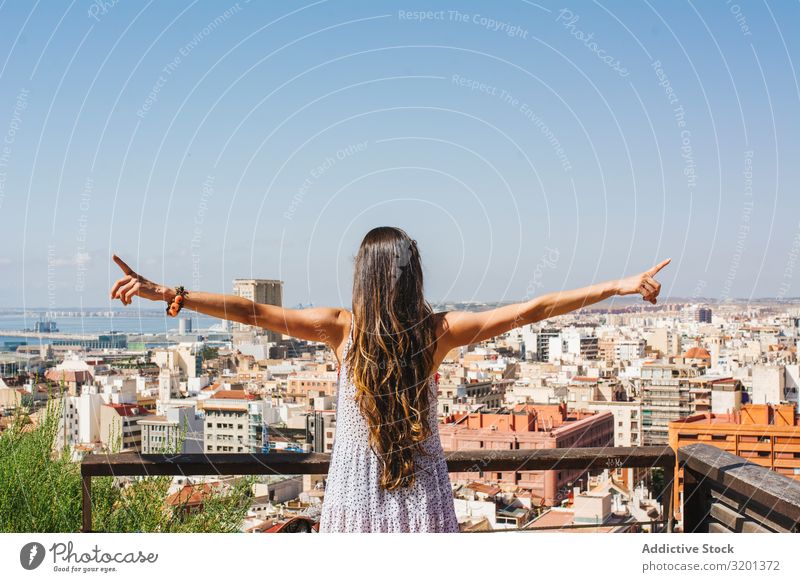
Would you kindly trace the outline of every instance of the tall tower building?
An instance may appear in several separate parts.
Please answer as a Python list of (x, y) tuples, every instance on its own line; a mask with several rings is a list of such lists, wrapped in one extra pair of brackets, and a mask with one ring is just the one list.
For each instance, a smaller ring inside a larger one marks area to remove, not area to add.
[[(251, 300), (257, 303), (282, 306), (283, 282), (279, 280), (259, 279), (235, 279), (233, 282), (233, 294)], [(244, 324), (236, 323), (234, 329), (240, 331), (263, 331), (268, 337), (268, 341), (279, 341), (281, 338), (281, 334)]]

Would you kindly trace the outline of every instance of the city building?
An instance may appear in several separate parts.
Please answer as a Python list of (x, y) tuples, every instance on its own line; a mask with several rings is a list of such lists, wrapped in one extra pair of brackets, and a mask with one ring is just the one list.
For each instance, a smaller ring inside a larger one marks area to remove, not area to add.
[[(609, 412), (598, 413), (575, 411), (568, 414), (566, 404), (556, 405), (517, 405), (512, 408), (503, 408), (447, 417), (438, 428), (444, 451), (483, 450), (501, 450), (612, 446), (614, 437), (614, 416)], [(585, 476), (582, 471), (561, 471), (477, 472), (455, 473), (450, 476), (455, 480), (478, 481), (512, 485), (529, 490), (532, 494), (543, 498), (545, 506), (559, 504), (575, 482)]]
[(784, 366), (759, 364), (752, 367), (752, 402), (758, 404), (779, 404), (788, 400), (786, 393), (785, 395), (786, 377)]
[[(263, 434), (260, 435), (251, 429), (251, 422), (255, 422), (263, 427), (263, 409), (249, 406), (257, 397), (242, 390), (219, 390), (201, 404), (205, 413), (204, 440), (203, 450), (208, 453), (225, 452), (236, 453), (261, 452)], [(251, 420), (251, 413), (260, 416), (257, 420)]]
[(691, 401), (690, 392), (692, 386), (689, 380), (700, 375), (699, 369), (691, 366), (657, 363), (647, 363), (641, 368), (642, 394), (642, 411), (643, 445), (667, 445), (669, 436), (669, 422), (689, 416), (694, 412)]
[[(202, 453), (204, 440), (203, 429), (203, 418), (198, 415), (195, 406), (174, 406), (168, 407), (163, 415), (153, 415), (137, 422), (141, 428), (142, 453)], [(178, 443), (182, 438), (182, 446), (178, 449)]]
[(331, 453), (333, 449), (333, 445), (336, 432), (336, 413), (332, 410), (314, 410), (307, 415), (306, 420), (306, 440), (313, 452), (326, 453)]
[(695, 311), (695, 321), (699, 323), (705, 323), (712, 324), (712, 312), (711, 308), (699, 306)]
[(645, 356), (646, 342), (644, 339), (639, 338), (637, 339), (618, 339), (615, 343), (615, 360), (620, 361), (630, 361), (640, 359)]
[(439, 415), (447, 415), (457, 412), (470, 412), (482, 407), (489, 409), (500, 407), (504, 402), (505, 384), (489, 381), (463, 382), (456, 384), (449, 380), (439, 383), (437, 408)]
[(55, 450), (60, 451), (66, 446), (73, 448), (79, 445), (94, 443), (101, 441), (101, 407), (104, 399), (98, 394), (83, 393), (78, 396), (65, 395), (61, 400), (62, 411), (59, 421), (59, 425), (56, 435)]
[(295, 398), (302, 402), (306, 402), (310, 404), (313, 399), (320, 396), (333, 396), (336, 394), (338, 379), (337, 372), (333, 371), (317, 372), (319, 371), (302, 371), (292, 373), (287, 376), (287, 395)]
[(142, 429), (138, 422), (144, 420), (153, 414), (141, 406), (129, 404), (102, 404), (100, 408), (100, 438), (104, 446), (111, 452), (132, 452), (141, 453), (142, 437)]
[(642, 413), (643, 408), (641, 400), (632, 400), (628, 401), (590, 401), (584, 406), (587, 410), (598, 412), (611, 412), (614, 417), (614, 446), (621, 447), (640, 446), (643, 440)]
[(111, 349), (118, 350), (127, 348), (127, 335), (115, 332), (109, 332), (111, 333), (99, 335), (97, 339), (86, 339), (82, 340), (64, 339), (54, 339), (51, 346), (81, 348), (89, 350), (96, 350)]
[(177, 346), (164, 349), (157, 349), (153, 351), (152, 361), (161, 368), (165, 368), (172, 372), (176, 372), (180, 375), (180, 380), (185, 380), (198, 377), (202, 375), (202, 358), (197, 347), (191, 344), (181, 344)]
[[(789, 478), (800, 480), (800, 423), (793, 404), (747, 404), (730, 414), (699, 414), (669, 423), (669, 444), (676, 452), (680, 446), (699, 442), (717, 447), (756, 464), (766, 467)], [(676, 460), (675, 498), (678, 502), (675, 507), (683, 506), (683, 472)]]

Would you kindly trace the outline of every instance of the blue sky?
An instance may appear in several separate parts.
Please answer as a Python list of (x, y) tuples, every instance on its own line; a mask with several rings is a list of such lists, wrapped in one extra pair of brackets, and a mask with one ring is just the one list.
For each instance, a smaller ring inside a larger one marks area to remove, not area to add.
[(286, 304), (349, 305), (353, 256), (363, 235), (376, 225), (399, 225), (418, 240), (425, 265), (429, 300), (513, 300), (637, 272), (668, 256), (674, 261), (663, 273), (664, 294), (723, 298), (800, 296), (800, 197), (797, 192), (800, 118), (799, 46), (790, 23), (800, 21), (797, 2), (391, 2), (62, 2), (11, 2), (0, 3), (0, 214), (3, 218), (0, 258), (0, 307), (108, 306), (107, 291), (118, 273), (109, 256), (115, 251), (153, 280), (228, 293), (235, 276), (284, 279)]

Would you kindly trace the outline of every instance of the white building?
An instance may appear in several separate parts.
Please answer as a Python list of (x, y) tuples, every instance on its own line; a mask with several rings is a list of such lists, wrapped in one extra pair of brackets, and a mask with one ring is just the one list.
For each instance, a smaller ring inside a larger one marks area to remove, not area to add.
[(778, 404), (784, 401), (785, 372), (783, 366), (765, 365), (755, 365), (752, 370), (752, 398), (754, 403), (759, 404)]
[(639, 446), (643, 443), (642, 430), (642, 403), (639, 399), (626, 402), (615, 401), (607, 402), (590, 402), (584, 407), (592, 411), (603, 412), (607, 411), (612, 413), (614, 417), (614, 446), (618, 447)]
[(644, 339), (618, 339), (615, 345), (615, 357), (617, 361), (630, 361), (639, 359), (644, 357), (645, 353), (646, 343)]
[[(151, 416), (138, 421), (138, 425), (141, 427), (142, 453), (203, 453), (204, 431), (203, 418), (197, 414), (194, 404), (185, 406), (167, 406), (164, 415)], [(176, 448), (180, 438), (184, 439), (181, 448)]]
[(63, 410), (59, 423), (55, 446), (58, 451), (62, 450), (66, 444), (72, 447), (78, 445), (95, 443), (101, 440), (100, 421), (101, 407), (104, 403), (103, 396), (86, 392), (78, 396), (69, 396), (65, 395), (62, 399)]

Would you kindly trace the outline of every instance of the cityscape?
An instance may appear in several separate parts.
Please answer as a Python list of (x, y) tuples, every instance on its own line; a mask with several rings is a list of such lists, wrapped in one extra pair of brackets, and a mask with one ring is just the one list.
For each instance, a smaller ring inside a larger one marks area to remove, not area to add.
[[(557, 452), (594, 446), (598, 452), (624, 447), (684, 446), (702, 442), (762, 467), (788, 480), (800, 480), (800, 421), (798, 416), (800, 300), (704, 302), (668, 299), (656, 306), (631, 302), (603, 303), (571, 314), (520, 327), (491, 340), (450, 351), (436, 374), (438, 434), (446, 455), (544, 449)], [(267, 455), (278, 460), (285, 453), (332, 453), (336, 430), (337, 359), (326, 344), (302, 341), (265, 330), (183, 313), (167, 332), (119, 332), (79, 334), (60, 331), (58, 320), (42, 313), (27, 330), (0, 330), (0, 432), (23, 414), (30, 430), (43, 422), (50, 403), (59, 413), (55, 449), (79, 464), (90, 454), (140, 453)], [(510, 530), (625, 532), (660, 532), (674, 519), (675, 532), (683, 530), (684, 469), (676, 467), (619, 466), (588, 470), (570, 470), (454, 471), (450, 475), (454, 504), (462, 532)], [(250, 496), (237, 532), (317, 531), (326, 474), (260, 474), (249, 486)], [(236, 486), (238, 475), (174, 475), (162, 502), (187, 513), (201, 508), (214, 492)], [(260, 303), (283, 305), (283, 282), (275, 279), (236, 279), (232, 293)], [(487, 309), (493, 305), (471, 302), (435, 306), (436, 310)], [(124, 316), (99, 310), (94, 317)], [(136, 478), (119, 477), (118, 488)], [(64, 311), (61, 322), (77, 314)], [(30, 310), (26, 322), (38, 314)]]
[[(0, 1), (0, 8), (0, 466), (0, 566), (6, 578), (36, 575), (198, 578), (325, 576), (349, 580), (486, 579), (502, 576), (511, 561), (534, 576), (634, 579), (668, 573), (707, 582), (715, 575), (797, 580), (800, 558), (793, 545), (800, 530), (800, 163), (799, 2), (656, 0), (369, 2), (351, 0), (122, 2), (115, 0)], [(261, 533), (310, 533), (301, 540)]]

